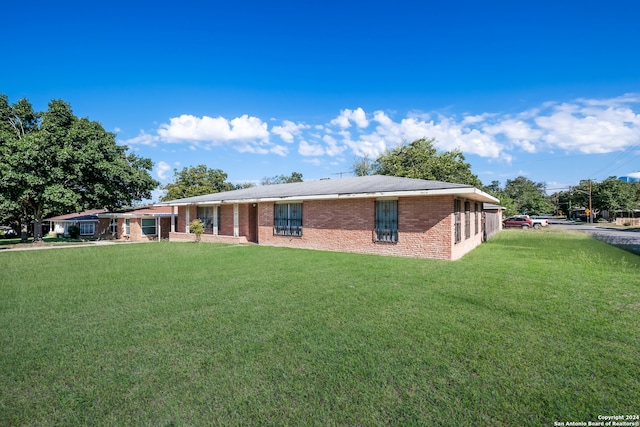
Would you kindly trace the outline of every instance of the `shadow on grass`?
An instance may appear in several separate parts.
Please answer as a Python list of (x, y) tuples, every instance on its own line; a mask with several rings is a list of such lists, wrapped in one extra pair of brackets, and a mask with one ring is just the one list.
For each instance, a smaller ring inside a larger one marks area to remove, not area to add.
[(53, 238), (45, 238), (38, 242), (34, 242), (34, 238), (29, 238), (26, 242), (22, 242), (20, 238), (8, 239), (0, 239), (0, 249), (9, 249), (13, 247), (17, 247), (27, 245), (35, 245), (33, 244), (51, 246), (55, 245), (74, 244), (90, 242), (96, 241), (98, 239), (84, 239), (62, 238), (55, 237)]

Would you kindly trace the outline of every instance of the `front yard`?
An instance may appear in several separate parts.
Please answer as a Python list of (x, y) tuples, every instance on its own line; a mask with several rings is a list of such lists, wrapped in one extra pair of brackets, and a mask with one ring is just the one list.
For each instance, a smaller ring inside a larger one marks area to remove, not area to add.
[(0, 425), (480, 425), (552, 425), (556, 422), (597, 421), (599, 416), (640, 413), (640, 257), (579, 234), (546, 230), (534, 233), (504, 231), (457, 262), (421, 260), (264, 247), (160, 242), (36, 251), (0, 251)]

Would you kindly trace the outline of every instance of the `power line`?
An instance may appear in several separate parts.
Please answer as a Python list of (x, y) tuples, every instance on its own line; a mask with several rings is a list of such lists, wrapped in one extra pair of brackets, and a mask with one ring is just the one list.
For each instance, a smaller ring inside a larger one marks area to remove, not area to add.
[(639, 148), (640, 144), (636, 144), (629, 147), (612, 160), (606, 165), (601, 169), (594, 173), (594, 176), (597, 176), (610, 168), (614, 167), (619, 168), (624, 165), (632, 161), (640, 156), (640, 154), (623, 163), (619, 163), (619, 159), (620, 160), (629, 154), (635, 149)]

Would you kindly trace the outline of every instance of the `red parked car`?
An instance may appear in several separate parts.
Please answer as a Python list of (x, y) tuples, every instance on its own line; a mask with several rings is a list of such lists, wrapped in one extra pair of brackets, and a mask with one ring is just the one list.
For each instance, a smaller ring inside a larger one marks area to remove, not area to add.
[(510, 227), (518, 227), (523, 229), (527, 229), (534, 226), (532, 220), (526, 217), (517, 216), (515, 217), (510, 217), (504, 220), (503, 221), (503, 228)]

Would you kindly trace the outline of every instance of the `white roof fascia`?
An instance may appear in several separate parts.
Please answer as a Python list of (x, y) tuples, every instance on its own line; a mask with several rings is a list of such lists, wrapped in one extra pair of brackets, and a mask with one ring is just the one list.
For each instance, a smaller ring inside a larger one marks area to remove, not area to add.
[(466, 187), (464, 188), (455, 188), (428, 190), (402, 191), (359, 193), (335, 194), (328, 194), (305, 196), (273, 197), (263, 198), (241, 199), (234, 199), (202, 202), (198, 203), (177, 203), (169, 205), (171, 206), (187, 206), (191, 205), (208, 206), (227, 204), (261, 203), (266, 202), (298, 202), (306, 200), (323, 200), (359, 198), (402, 197), (427, 196), (444, 195), (464, 196), (484, 202), (499, 203), (498, 199), (474, 187)]

